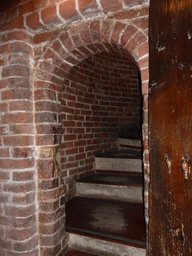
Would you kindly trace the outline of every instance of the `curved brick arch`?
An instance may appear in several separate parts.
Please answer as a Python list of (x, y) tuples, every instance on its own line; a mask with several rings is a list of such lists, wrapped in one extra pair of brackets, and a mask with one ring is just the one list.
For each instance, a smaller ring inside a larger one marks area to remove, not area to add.
[[(133, 61), (141, 72), (142, 88), (143, 95), (147, 94), (148, 78), (148, 46), (146, 33), (139, 27), (134, 24), (117, 21), (110, 19), (104, 20), (96, 20), (84, 22), (70, 27), (71, 28), (54, 35), (52, 41), (48, 42), (44, 52), (36, 68), (34, 88), (36, 134), (36, 143), (38, 155), (36, 164), (39, 182), (39, 219), (41, 244), (42, 250), (47, 250), (50, 233), (47, 235), (44, 230), (47, 226), (51, 225), (52, 229), (57, 236), (53, 244), (57, 244), (66, 238), (64, 228), (64, 218), (65, 214), (64, 210), (66, 185), (62, 182), (62, 175), (59, 160), (59, 148), (61, 144), (62, 124), (61, 108), (64, 103), (62, 100), (63, 82), (65, 77), (75, 65), (76, 66), (85, 59), (91, 56), (104, 51), (108, 52), (115, 51), (125, 56), (131, 57)], [(56, 217), (53, 219), (49, 213), (54, 211)], [(48, 198), (53, 201), (48, 203)], [(62, 223), (58, 228), (58, 222)]]
[[(73, 27), (67, 31), (63, 32), (55, 39), (53, 41), (48, 49), (46, 49), (43, 59), (46, 61), (48, 59), (53, 59), (56, 66), (61, 67), (65, 70), (64, 74), (69, 71), (71, 67), (78, 64), (79, 62), (92, 55), (104, 51), (116, 51), (126, 56), (130, 56), (141, 72), (142, 84), (145, 87), (148, 80), (148, 39), (146, 33), (139, 27), (134, 24), (127, 24), (119, 21), (109, 20), (96, 20), (89, 22), (84, 22), (79, 25)], [(143, 89), (144, 94), (146, 94), (147, 87)], [(107, 44), (105, 46), (102, 44)]]

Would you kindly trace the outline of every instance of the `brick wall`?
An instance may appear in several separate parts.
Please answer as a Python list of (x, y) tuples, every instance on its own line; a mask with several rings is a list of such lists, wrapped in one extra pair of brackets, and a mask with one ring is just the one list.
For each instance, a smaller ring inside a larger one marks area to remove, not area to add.
[[(0, 81), (0, 94), (1, 100), (0, 107), (1, 111), (0, 120), (0, 197), (1, 204), (0, 209), (0, 237), (1, 255), (14, 255), (21, 254), (27, 251), (31, 255), (37, 255), (38, 236), (37, 231), (37, 216), (36, 193), (36, 187), (35, 152), (35, 143), (33, 117), (33, 89), (31, 84), (33, 68), (32, 64), (34, 55), (32, 44), (32, 37), (26, 33), (21, 31), (16, 33), (13, 31), (1, 35), (0, 54), (0, 70), (1, 74)], [(14, 250), (15, 254), (11, 254)]]
[[(104, 53), (109, 59), (109, 53), (115, 52), (136, 64), (141, 76), (141, 88), (144, 101), (143, 124), (146, 218), (148, 214), (148, 189), (149, 180), (147, 116), (148, 110), (147, 102), (148, 86), (148, 45), (147, 41), (148, 21), (148, 1), (126, 0), (114, 0), (109, 2), (105, 0), (77, 1), (72, 0), (62, 1), (42, 0), (16, 1), (10, 0), (1, 2), (0, 13), (0, 95), (1, 99), (0, 138), (0, 198), (1, 202), (0, 211), (0, 238), (1, 256), (20, 255), (59, 255), (66, 247), (68, 242), (65, 230), (65, 201), (74, 191), (73, 178), (79, 173), (85, 172), (93, 166), (93, 152), (108, 144), (109, 139), (104, 140), (103, 135), (108, 133), (110, 139), (115, 128), (108, 125), (108, 131), (95, 133), (95, 138), (86, 138), (86, 143), (92, 139), (90, 146), (96, 146), (96, 149), (86, 150), (81, 138), (69, 140), (70, 132), (70, 121), (72, 125), (74, 116), (63, 109), (66, 94), (67, 82), (78, 84), (72, 77), (73, 72), (77, 72), (86, 64), (92, 69), (90, 62), (96, 66), (98, 54)], [(86, 79), (81, 79), (81, 86), (86, 87), (87, 99), (90, 103), (84, 103), (83, 111), (87, 111), (86, 106), (97, 106), (94, 102), (96, 94), (87, 83)], [(105, 93), (110, 93), (112, 98), (111, 103), (116, 104), (119, 92), (112, 90), (100, 89), (101, 100), (106, 102)], [(77, 154), (68, 155), (67, 163), (64, 154), (76, 143), (80, 143)], [(93, 116), (85, 114), (84, 118), (86, 123), (99, 122), (89, 118)], [(71, 168), (70, 164), (83, 161), (79, 169), (75, 167)], [(89, 136), (91, 128), (86, 125), (83, 133)], [(79, 95), (75, 110), (82, 106), (80, 101), (81, 95)], [(82, 134), (77, 130), (71, 135), (76, 137)], [(100, 125), (105, 122), (101, 117), (97, 116), (100, 120)], [(104, 107), (111, 107), (97, 104), (105, 112)], [(105, 86), (98, 82), (97, 86)], [(74, 94), (69, 94), (73, 97), (78, 97)], [(130, 116), (128, 121), (131, 128)], [(99, 139), (99, 143), (92, 142)], [(67, 195), (68, 188), (71, 192)], [(92, 109), (93, 114), (97, 110)], [(116, 111), (110, 111), (115, 115)]]
[(117, 139), (119, 135), (131, 132), (138, 135), (141, 130), (141, 101), (139, 72), (132, 60), (114, 52), (98, 54), (88, 58), (81, 62), (70, 71), (65, 77), (64, 84), (62, 102), (62, 112), (64, 133), (61, 147), (63, 148), (62, 153), (62, 168), (67, 176), (68, 187), (70, 188), (68, 197), (75, 193), (75, 185), (74, 180), (94, 170), (95, 155), (99, 153), (117, 149)]

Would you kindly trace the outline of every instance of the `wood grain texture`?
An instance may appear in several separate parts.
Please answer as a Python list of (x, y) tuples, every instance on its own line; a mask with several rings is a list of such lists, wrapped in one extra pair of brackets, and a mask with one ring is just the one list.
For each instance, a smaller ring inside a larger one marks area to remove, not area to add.
[(75, 197), (66, 204), (66, 230), (71, 231), (82, 234), (92, 235), (100, 238), (104, 238), (113, 240), (138, 246), (145, 247), (145, 228), (143, 212), (143, 204), (137, 203), (123, 202), (112, 200), (90, 198), (80, 197)]

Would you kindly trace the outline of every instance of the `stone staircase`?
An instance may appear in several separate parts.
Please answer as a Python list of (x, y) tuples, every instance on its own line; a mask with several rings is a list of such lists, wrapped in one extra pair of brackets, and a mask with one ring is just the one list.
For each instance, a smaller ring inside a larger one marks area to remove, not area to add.
[(142, 256), (146, 255), (145, 244), (145, 228), (143, 210), (143, 184), (142, 171), (141, 148), (141, 141), (137, 139), (119, 138), (119, 151), (101, 154), (96, 156), (96, 173), (91, 176), (83, 178), (77, 181), (77, 196), (70, 200), (66, 205), (66, 229), (69, 234), (70, 248), (66, 255), (87, 255), (110, 256)]

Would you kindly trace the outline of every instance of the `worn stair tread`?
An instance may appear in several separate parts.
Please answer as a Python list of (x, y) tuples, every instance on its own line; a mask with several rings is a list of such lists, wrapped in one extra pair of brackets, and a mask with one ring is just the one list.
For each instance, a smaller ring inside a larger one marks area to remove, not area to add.
[(103, 158), (124, 158), (128, 159), (126, 158), (137, 159), (141, 159), (141, 151), (133, 149), (127, 149), (125, 150), (121, 150), (117, 151), (109, 152), (98, 154), (97, 153), (96, 157)]
[(87, 253), (82, 251), (76, 250), (72, 250), (72, 249), (68, 251), (64, 256), (97, 256), (99, 255)]
[(86, 235), (90, 235), (96, 237), (129, 244), (137, 246), (145, 247), (145, 227), (143, 209), (143, 203), (138, 203), (124, 202), (120, 201), (104, 199), (93, 198), (79, 197), (75, 197), (66, 203), (66, 230), (69, 232), (73, 232)]
[(96, 173), (96, 174), (86, 177), (82, 178), (77, 180), (77, 182), (86, 183), (105, 184), (110, 185), (123, 185), (128, 186), (126, 185), (133, 186), (143, 186), (142, 174), (138, 175), (139, 174), (133, 174), (121, 175), (109, 173), (108, 174), (104, 173)]

